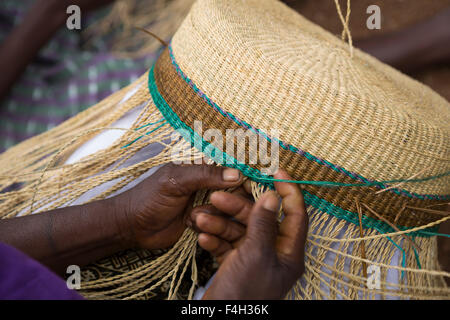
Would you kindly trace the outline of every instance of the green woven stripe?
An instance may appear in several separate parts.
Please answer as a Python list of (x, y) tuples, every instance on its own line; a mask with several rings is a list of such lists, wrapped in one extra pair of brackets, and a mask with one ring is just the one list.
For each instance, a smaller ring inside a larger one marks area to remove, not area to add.
[[(258, 170), (239, 162), (235, 159), (206, 141), (181, 120), (161, 95), (158, 90), (154, 76), (154, 65), (149, 72), (148, 86), (149, 91), (155, 104), (162, 114), (172, 127), (180, 133), (186, 141), (190, 142), (192, 146), (201, 151), (209, 157), (226, 166), (239, 169), (245, 176), (251, 176), (252, 179), (265, 185), (274, 190), (274, 183), (267, 183), (265, 179), (269, 177)], [(359, 225), (359, 221), (358, 214), (341, 208), (308, 192), (303, 191), (305, 203), (319, 210), (327, 213), (339, 219), (342, 219), (355, 225)], [(388, 233), (396, 231), (387, 224), (383, 222), (364, 215), (362, 215), (362, 224), (364, 229), (374, 229), (382, 233)], [(417, 231), (409, 233), (413, 236), (430, 237), (429, 232), (434, 232), (437, 228), (431, 228), (423, 230)], [(408, 228), (401, 226), (397, 226), (402, 230), (407, 230)]]
[[(439, 178), (445, 176), (450, 175), (450, 171), (436, 176), (419, 179), (413, 179), (403, 180), (405, 179), (378, 182), (380, 181), (370, 181), (362, 176), (337, 166), (326, 160), (318, 158), (310, 154), (280, 140), (275, 138), (271, 138), (265, 133), (246, 122), (237, 118), (229, 112), (223, 110), (199, 89), (184, 73), (176, 62), (176, 61), (170, 44), (168, 48), (172, 63), (177, 72), (184, 81), (215, 110), (225, 117), (230, 119), (239, 125), (257, 134), (261, 135), (271, 143), (274, 141), (280, 145), (284, 149), (296, 153), (301, 154), (309, 160), (317, 162), (321, 165), (325, 165), (337, 172), (342, 173), (354, 179), (358, 179), (364, 182), (367, 186), (372, 185), (378, 186), (382, 189), (388, 188), (387, 184), (403, 182), (407, 181), (412, 182), (425, 181)], [(450, 199), (450, 195), (419, 194), (402, 189), (393, 188), (388, 191), (399, 195), (421, 199), (428, 199), (445, 200)]]

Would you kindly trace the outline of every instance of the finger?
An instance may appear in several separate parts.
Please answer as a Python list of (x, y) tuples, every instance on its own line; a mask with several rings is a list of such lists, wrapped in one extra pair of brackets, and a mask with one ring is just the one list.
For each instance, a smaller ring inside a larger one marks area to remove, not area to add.
[(261, 249), (268, 250), (275, 249), (275, 241), (278, 233), (277, 218), (277, 214), (279, 206), (279, 199), (274, 191), (268, 191), (262, 195), (260, 199), (256, 202), (251, 211), (248, 221), (247, 234), (246, 239), (252, 246), (256, 246)]
[(211, 214), (201, 213), (196, 218), (195, 224), (201, 232), (207, 233), (215, 236), (229, 242), (233, 242), (244, 236), (246, 231), (244, 226), (239, 223), (230, 220), (223, 217), (210, 215)]
[[(303, 255), (307, 232), (308, 217), (306, 213), (305, 205), (303, 196), (298, 186), (292, 183), (279, 182), (275, 182), (275, 188), (282, 198), (282, 206), (284, 214), (284, 218), (279, 227), (279, 237), (277, 246), (278, 252), (288, 256), (302, 257)], [(280, 170), (274, 174), (274, 179), (294, 180), (285, 171)]]
[(205, 250), (211, 253), (213, 256), (218, 257), (222, 256), (227, 253), (227, 252), (232, 250), (231, 244), (226, 241), (223, 240), (216, 237), (216, 236), (205, 233), (201, 233), (198, 237), (198, 242), (200, 246), (201, 247)]
[(200, 213), (204, 213), (212, 215), (224, 215), (221, 211), (211, 204), (206, 204), (208, 205), (201, 205), (194, 208), (191, 208), (187, 214), (186, 221), (187, 226), (192, 227), (195, 231), (199, 232), (198, 226), (196, 226), (195, 222), (197, 217)]
[(250, 195), (252, 195), (252, 191), (251, 180), (247, 179), (243, 184), (243, 186), (246, 192)]
[(248, 180), (246, 180), (242, 185), (236, 188), (236, 189), (232, 191), (228, 191), (229, 193), (243, 197), (247, 199), (251, 199), (252, 200), (253, 198), (251, 193), (249, 193), (245, 187), (245, 185)]
[(254, 203), (250, 200), (241, 196), (221, 191), (217, 191), (211, 194), (210, 199), (211, 203), (223, 213), (233, 217), (242, 224), (247, 225), (249, 216)]
[(223, 262), (232, 251), (233, 250), (227, 250), (227, 251), (220, 255), (215, 256), (216, 260), (219, 264), (220, 266)]
[(242, 185), (236, 188), (236, 189), (232, 191), (226, 190), (229, 192), (233, 194), (236, 194), (253, 201), (253, 196), (252, 194), (251, 181), (247, 179), (242, 183)]
[(243, 180), (243, 175), (236, 169), (229, 168), (210, 165), (194, 165), (180, 166), (169, 164), (162, 168), (161, 179), (160, 183), (164, 186), (169, 186), (172, 188), (178, 188), (183, 194), (190, 194), (201, 189), (223, 189), (237, 186), (241, 184)]

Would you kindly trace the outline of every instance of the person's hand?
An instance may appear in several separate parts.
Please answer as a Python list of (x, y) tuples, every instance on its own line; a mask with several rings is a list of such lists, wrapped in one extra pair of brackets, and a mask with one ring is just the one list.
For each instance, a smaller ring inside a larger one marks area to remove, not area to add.
[(250, 180), (246, 180), (242, 185), (230, 192), (218, 191), (213, 192), (210, 197), (211, 204), (202, 205), (188, 210), (189, 219), (186, 221), (189, 226), (199, 233), (198, 243), (204, 249), (214, 256), (219, 265), (233, 248), (237, 248), (244, 241), (249, 214), (254, 204), (254, 202), (251, 191), (251, 185)]
[(194, 193), (201, 189), (224, 189), (239, 186), (242, 182), (242, 176), (238, 170), (229, 168), (206, 165), (194, 165), (178, 166), (169, 164), (162, 167), (148, 178), (133, 188), (117, 196), (112, 198), (115, 214), (121, 233), (127, 241), (132, 242), (133, 245), (149, 249), (166, 248), (174, 244), (180, 237), (186, 226), (186, 207), (192, 202)]
[[(279, 199), (274, 191), (270, 191), (262, 195), (260, 199), (255, 203), (243, 196), (222, 192), (216, 192), (211, 195), (211, 201), (214, 206), (218, 210), (231, 216), (233, 220), (228, 219), (224, 216), (195, 212), (194, 216), (196, 228), (200, 229), (199, 242), (200, 246), (212, 253), (222, 263), (211, 285), (205, 294), (204, 299), (283, 299), (304, 271), (304, 248), (306, 239), (308, 219), (302, 195), (298, 187), (293, 184), (276, 182), (275, 187), (282, 200), (284, 218), (279, 226), (277, 222), (277, 217), (279, 206)], [(276, 179), (292, 179), (287, 173), (280, 171), (275, 174)]]

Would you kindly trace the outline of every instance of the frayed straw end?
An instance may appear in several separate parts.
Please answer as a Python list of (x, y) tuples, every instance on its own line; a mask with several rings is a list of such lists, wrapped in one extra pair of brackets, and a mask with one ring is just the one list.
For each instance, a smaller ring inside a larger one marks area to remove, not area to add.
[(165, 41), (153, 33), (143, 28), (134, 26), (134, 28), (147, 34), (151, 36), (160, 42), (164, 47), (168, 47), (169, 44)]

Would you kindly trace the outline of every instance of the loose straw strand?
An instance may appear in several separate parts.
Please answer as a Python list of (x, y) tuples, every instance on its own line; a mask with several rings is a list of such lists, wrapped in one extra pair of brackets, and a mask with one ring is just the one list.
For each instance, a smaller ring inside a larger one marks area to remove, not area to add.
[[(358, 213), (359, 221), (359, 225), (360, 237), (362, 238), (364, 237), (362, 225), (362, 212), (360, 204), (357, 198), (356, 201), (356, 205)], [(366, 260), (365, 247), (364, 241), (361, 241), (361, 257)], [(363, 266), (363, 271), (364, 277), (368, 278), (367, 277), (367, 266), (365, 262), (362, 262)]]
[(143, 28), (139, 27), (135, 27), (136, 29), (145, 33), (146, 33), (160, 42), (164, 47), (168, 47), (169, 44), (161, 38), (155, 34)]
[[(379, 219), (383, 221), (393, 228), (395, 230), (398, 232), (400, 232), (400, 231), (397, 226), (396, 226), (390, 222), (367, 205), (363, 203), (362, 205)], [(420, 249), (408, 236), (404, 235), (401, 235), (418, 251), (420, 251)]]
[(345, 40), (345, 34), (347, 34), (349, 47), (350, 51), (350, 56), (352, 59), (353, 55), (353, 42), (351, 34), (349, 27), (349, 19), (351, 10), (350, 7), (350, 0), (347, 0), (347, 11), (346, 18), (344, 18), (339, 2), (339, 0), (334, 0), (338, 14), (344, 29), (343, 28), (342, 35), (342, 40)]
[(442, 223), (446, 221), (450, 220), (450, 215), (439, 220), (437, 220), (428, 224), (402, 231), (381, 234), (370, 236), (356, 238), (342, 239), (331, 238), (318, 235), (312, 234), (313, 237), (320, 239), (325, 239), (332, 242), (356, 242), (366, 240), (376, 239), (380, 238), (384, 238), (393, 236), (397, 236), (414, 232), (433, 227)]
[(379, 194), (392, 189), (397, 188), (411, 180), (416, 178), (420, 175), (427, 171), (430, 168), (426, 167), (425, 168), (416, 173), (410, 177), (396, 184), (394, 184), (389, 187), (376, 192), (376, 194)]

